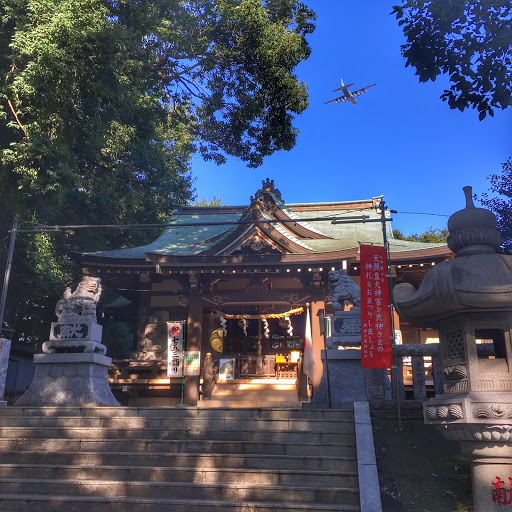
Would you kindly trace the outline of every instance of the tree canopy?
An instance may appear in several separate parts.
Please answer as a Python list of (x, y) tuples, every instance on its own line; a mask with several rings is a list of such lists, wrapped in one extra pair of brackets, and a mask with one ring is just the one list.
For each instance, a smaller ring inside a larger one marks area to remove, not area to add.
[(450, 108), (457, 108), (462, 111), (469, 106), (478, 109), (480, 121), (488, 115), (494, 115), (494, 108), (504, 109), (512, 104), (512, 5), (509, 0), (402, 0), (402, 4), (393, 7), (393, 11), (403, 29), (407, 42), (402, 48), (403, 55), (406, 59), (406, 66), (414, 66), (420, 82), (435, 81), (439, 75), (448, 74), (451, 87), (443, 92), (441, 99), (448, 102)]
[(210, 198), (209, 198), (205, 196), (201, 198), (196, 198), (191, 204), (191, 206), (201, 206), (199, 207), (206, 206), (228, 206), (228, 204), (223, 202), (222, 201), (222, 197), (219, 195), (214, 195)]
[[(0, 226), (5, 234), (16, 212), (20, 214), (23, 228), (29, 223), (57, 224), (150, 223), (162, 221), (173, 210), (173, 204), (187, 204), (192, 197), (191, 154), (197, 153), (220, 164), (231, 154), (255, 168), (274, 151), (293, 148), (297, 134), (292, 120), (308, 106), (306, 85), (299, 81), (293, 70), (311, 52), (305, 37), (314, 30), (314, 13), (297, 0), (115, 0), (0, 0), (0, 191), (1, 197)], [(10, 312), (6, 320), (31, 318), (63, 291), (64, 283), (72, 278), (74, 266), (66, 255), (72, 250), (98, 250), (144, 243), (158, 233), (143, 231), (100, 232), (95, 230), (53, 235), (19, 236), (17, 253), (27, 255), (16, 260), (9, 296)]]
[(488, 193), (484, 193), (477, 197), (483, 206), (494, 212), (497, 218), (497, 224), (502, 236), (502, 247), (509, 253), (512, 249), (512, 158), (509, 158), (506, 162), (502, 164), (502, 169), (500, 174), (494, 174), (489, 176), (490, 188)]
[(393, 238), (400, 240), (404, 240), (420, 242), (427, 243), (445, 243), (449, 235), (448, 229), (441, 229), (430, 227), (424, 232), (419, 234), (417, 233), (413, 233), (409, 235), (404, 235), (400, 229), (393, 229)]

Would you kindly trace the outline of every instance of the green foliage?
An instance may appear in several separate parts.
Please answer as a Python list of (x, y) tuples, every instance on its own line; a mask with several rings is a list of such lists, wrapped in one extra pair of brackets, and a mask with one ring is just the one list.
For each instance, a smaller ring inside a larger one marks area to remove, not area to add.
[(103, 334), (102, 343), (107, 346), (107, 355), (112, 358), (117, 359), (126, 359), (130, 358), (133, 342), (133, 332), (129, 325), (125, 322), (109, 319), (103, 322)]
[(400, 240), (404, 240), (411, 241), (427, 243), (446, 243), (449, 233), (447, 229), (439, 229), (431, 227), (421, 234), (415, 233), (406, 236), (398, 229), (393, 229), (393, 238)]
[(502, 166), (501, 174), (494, 174), (488, 177), (490, 184), (490, 189), (489, 193), (484, 193), (477, 197), (483, 206), (494, 212), (497, 218), (497, 224), (502, 236), (502, 247), (509, 253), (512, 248), (512, 158), (509, 158)]
[(456, 0), (447, 2), (446, 0), (402, 0), (402, 4), (394, 7), (392, 13), (396, 15), (407, 39), (407, 43), (402, 46), (402, 52), (406, 60), (406, 66), (414, 66), (420, 82), (435, 81), (440, 74), (447, 74), (451, 83), (451, 87), (442, 94), (441, 99), (448, 102), (450, 108), (457, 108), (462, 111), (469, 106), (478, 109), (480, 121), (488, 115), (494, 115), (493, 108), (505, 109), (512, 104), (512, 5), (509, 0)]
[(197, 198), (193, 201), (192, 206), (225, 206), (229, 205), (226, 203), (222, 203), (222, 198), (221, 196), (214, 195), (210, 198), (207, 197)]
[[(176, 204), (187, 204), (192, 197), (191, 156), (196, 152), (221, 164), (231, 154), (254, 166), (260, 165), (264, 157), (280, 149), (292, 148), (298, 131), (292, 126), (293, 117), (308, 107), (306, 86), (295, 77), (294, 68), (311, 53), (305, 38), (313, 29), (314, 13), (297, 0), (148, 0), (140, 3), (132, 0), (0, 0), (0, 225), (4, 238), (16, 212), (20, 214), (22, 228), (34, 223), (54, 224), (156, 223), (165, 219)], [(73, 250), (92, 251), (138, 245), (155, 238), (157, 232), (132, 230), (116, 231), (81, 230), (47, 238), (21, 234), (18, 238), (6, 319), (21, 338), (46, 337), (54, 303), (47, 309), (42, 306), (57, 297), (70, 282), (77, 283), (77, 269), (68, 256)], [(42, 331), (28, 333), (28, 324), (39, 319)], [(0, 249), (0, 263), (4, 264), (8, 240)]]

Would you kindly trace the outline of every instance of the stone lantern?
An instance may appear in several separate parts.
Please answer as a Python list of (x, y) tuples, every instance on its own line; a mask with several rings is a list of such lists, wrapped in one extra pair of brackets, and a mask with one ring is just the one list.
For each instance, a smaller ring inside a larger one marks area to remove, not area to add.
[(466, 208), (453, 214), (448, 221), (448, 246), (455, 254), (455, 258), (441, 263), (429, 270), (418, 289), (407, 283), (397, 285), (393, 291), (395, 304), (401, 316), (416, 325), (438, 329), (440, 338), (439, 357), (444, 372), (444, 393), (424, 403), (424, 422), (439, 427), (447, 438), (460, 441), (463, 453), (471, 456), (474, 510), (480, 512), (500, 511), (505, 504), (512, 507), (512, 256), (497, 253), (501, 240), (494, 214), (488, 210), (474, 207), (471, 196), (471, 187), (464, 187), (466, 198)]

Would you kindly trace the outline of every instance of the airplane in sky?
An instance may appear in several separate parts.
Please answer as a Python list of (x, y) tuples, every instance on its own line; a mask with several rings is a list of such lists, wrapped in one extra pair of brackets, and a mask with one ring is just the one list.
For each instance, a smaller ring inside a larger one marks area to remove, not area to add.
[(343, 95), (338, 97), (323, 104), (328, 104), (333, 102), (340, 103), (344, 101), (348, 101), (355, 105), (357, 102), (355, 97), (364, 94), (370, 88), (377, 84), (373, 84), (352, 92), (348, 89), (355, 84), (344, 85), (342, 78), (341, 81), (342, 86), (332, 92), (343, 91)]

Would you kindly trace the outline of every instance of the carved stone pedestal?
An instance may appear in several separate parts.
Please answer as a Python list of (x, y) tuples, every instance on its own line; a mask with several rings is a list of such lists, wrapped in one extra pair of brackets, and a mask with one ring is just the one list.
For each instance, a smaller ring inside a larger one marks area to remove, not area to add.
[(462, 452), (472, 458), (471, 468), (472, 472), (473, 500), (474, 510), (490, 512), (506, 510), (505, 506), (510, 507), (512, 502), (512, 448), (509, 444), (503, 445), (499, 443), (467, 443), (461, 442)]
[(385, 370), (369, 370), (361, 368), (361, 351), (357, 349), (350, 349), (340, 350), (333, 349), (322, 351), (322, 359), (324, 363), (324, 372), (318, 389), (310, 402), (319, 404), (328, 404), (328, 378), (329, 380), (331, 404), (343, 402), (365, 401), (369, 399), (379, 399), (390, 398), (391, 387)]
[(434, 425), (449, 439), (459, 441), (463, 453), (471, 458), (474, 510), (478, 512), (489, 512), (501, 510), (504, 505), (512, 505), (512, 394), (500, 392), (470, 392), (466, 393), (451, 393), (437, 396), (424, 404), (424, 423)]
[(36, 368), (35, 376), (29, 388), (18, 400), (14, 405), (21, 406), (101, 405), (110, 406), (118, 406), (119, 404), (111, 392), (108, 381), (108, 369), (112, 362), (111, 358), (92, 352), (81, 353), (35, 354), (34, 361)]

